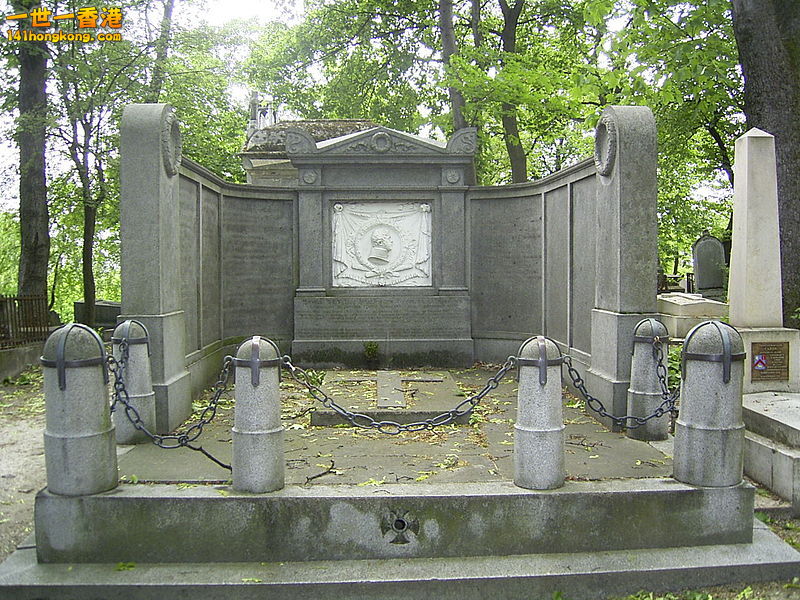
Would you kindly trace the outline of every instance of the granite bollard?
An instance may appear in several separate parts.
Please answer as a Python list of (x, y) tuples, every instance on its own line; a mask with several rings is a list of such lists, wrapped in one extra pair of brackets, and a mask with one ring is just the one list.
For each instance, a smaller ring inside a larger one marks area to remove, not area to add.
[(676, 425), (676, 435), (674, 447), (674, 476), (676, 480), (692, 485), (708, 487), (721, 487), (738, 485), (742, 481), (745, 428), (742, 418), (742, 388), (744, 348), (740, 335), (731, 325), (717, 321), (709, 321), (696, 326), (690, 331), (684, 343), (682, 361), (683, 372), (680, 413)]
[(522, 344), (517, 354), (519, 371), (518, 404), (514, 445), (514, 484), (520, 487), (535, 490), (560, 488), (565, 482), (564, 434), (561, 377), (562, 356), (557, 345), (547, 337), (531, 337)]
[(54, 331), (45, 344), (41, 361), (43, 368), (46, 409), (45, 456), (48, 489), (51, 493), (68, 496), (77, 496), (95, 494), (115, 488), (118, 483), (115, 432), (111, 420), (107, 389), (108, 373), (104, 346), (96, 332), (85, 325), (70, 323)]
[[(663, 401), (661, 385), (658, 376), (653, 342), (656, 337), (662, 339), (662, 349), (666, 361), (668, 349), (667, 339), (669, 335), (666, 326), (657, 319), (647, 318), (640, 321), (633, 330), (634, 337), (631, 367), (631, 377), (627, 401), (627, 415), (643, 418), (652, 414)], [(663, 417), (651, 419), (639, 427), (626, 429), (626, 435), (631, 438), (646, 441), (665, 440), (668, 436), (669, 420)]]
[[(112, 335), (113, 353), (116, 360), (122, 360), (121, 341), (126, 340), (128, 345), (128, 354), (124, 374), (124, 379), (130, 405), (137, 413), (142, 425), (152, 433), (155, 429), (155, 394), (152, 387), (150, 363), (149, 335), (146, 328), (141, 322), (134, 320), (126, 320), (117, 325)], [(148, 436), (134, 426), (124, 406), (118, 404), (115, 412), (112, 416), (116, 431), (117, 444), (135, 444), (151, 441)]]
[(275, 343), (258, 335), (241, 344), (234, 359), (236, 377), (233, 440), (233, 458), (232, 462), (233, 486), (237, 491), (260, 493), (275, 491), (284, 487), (284, 463), (283, 430), (280, 420), (280, 398), (279, 391), (280, 353)]

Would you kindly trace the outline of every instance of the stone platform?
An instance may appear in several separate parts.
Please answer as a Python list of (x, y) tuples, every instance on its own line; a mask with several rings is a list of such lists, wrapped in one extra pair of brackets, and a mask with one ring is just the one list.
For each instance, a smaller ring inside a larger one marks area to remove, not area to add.
[[(37, 496), (37, 540), (24, 545), (0, 567), (0, 598), (65, 598), (323, 598), (515, 598), (550, 597), (557, 591), (570, 600), (747, 581), (790, 579), (800, 573), (800, 555), (753, 518), (753, 488), (747, 484), (726, 488), (697, 488), (671, 480), (671, 441), (647, 444), (604, 429), (565, 396), (567, 484), (561, 489), (534, 492), (514, 486), (512, 458), (517, 383), (510, 376), (481, 402), (468, 424), (448, 426), (432, 432), (386, 436), (342, 426), (313, 427), (309, 410), (314, 406), (298, 385), (283, 379), (287, 488), (271, 494), (242, 494), (230, 488), (230, 473), (190, 449), (162, 450), (150, 444), (118, 448), (122, 485), (110, 492), (79, 498), (56, 497), (45, 490)], [(344, 407), (378, 399), (375, 373), (327, 373), (325, 386)], [(225, 403), (199, 440), (204, 448), (225, 462), (231, 458), (230, 405)], [(455, 402), (480, 389), (493, 371), (446, 371)], [(338, 378), (364, 379), (336, 390)], [(436, 379), (443, 372), (430, 372), (423, 378)]]
[(784, 392), (760, 392), (751, 394), (745, 394), (743, 398), (743, 416), (747, 429), (746, 435), (744, 468), (747, 475), (789, 501), (795, 514), (800, 514), (800, 394)]

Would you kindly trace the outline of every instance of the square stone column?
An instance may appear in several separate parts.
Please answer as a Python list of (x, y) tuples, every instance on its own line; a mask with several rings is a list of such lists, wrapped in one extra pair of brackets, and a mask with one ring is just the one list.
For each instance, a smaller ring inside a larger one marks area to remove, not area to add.
[(190, 375), (186, 368), (184, 314), (178, 297), (181, 286), (179, 234), (178, 170), (181, 158), (181, 140), (179, 127), (173, 108), (165, 104), (127, 105), (123, 112), (121, 127), (121, 190), (120, 219), (122, 290), (122, 320), (133, 318), (141, 321), (149, 329), (153, 386), (156, 396), (156, 428), (158, 432), (168, 432), (191, 415), (191, 394)]
[(643, 318), (657, 315), (657, 235), (656, 130), (654, 117), (648, 108), (612, 106), (604, 110), (597, 127), (595, 142), (595, 161), (597, 169), (596, 213), (597, 229), (595, 307), (592, 312), (591, 363), (587, 378), (590, 393), (602, 400), (608, 411), (618, 416), (625, 415), (634, 325)]

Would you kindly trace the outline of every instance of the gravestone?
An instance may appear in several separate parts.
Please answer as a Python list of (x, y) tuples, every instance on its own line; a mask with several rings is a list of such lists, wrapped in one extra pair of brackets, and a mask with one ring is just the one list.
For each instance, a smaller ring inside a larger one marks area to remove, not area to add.
[(723, 302), (725, 298), (725, 263), (724, 248), (722, 242), (716, 237), (709, 235), (708, 231), (704, 231), (703, 235), (692, 245), (694, 280), (696, 291), (704, 297)]

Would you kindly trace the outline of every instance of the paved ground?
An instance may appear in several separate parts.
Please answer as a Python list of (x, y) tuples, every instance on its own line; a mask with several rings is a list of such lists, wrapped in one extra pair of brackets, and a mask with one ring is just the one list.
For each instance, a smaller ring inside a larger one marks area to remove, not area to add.
[[(467, 424), (446, 426), (435, 430), (391, 436), (338, 424), (327, 426), (311, 426), (311, 411), (325, 408), (308, 396), (299, 385), (285, 378), (282, 382), (287, 484), (335, 484), (475, 482), (513, 479), (512, 459), (517, 383), (508, 375), (498, 388), (484, 398)], [(564, 405), (567, 474), (569, 478), (584, 480), (615, 478), (663, 477), (671, 474), (671, 444), (667, 442), (648, 444), (609, 431), (581, 411), (580, 402), (565, 396)], [(121, 475), (130, 481), (182, 481), (227, 480), (231, 474), (199, 453), (186, 449), (168, 451), (147, 444), (124, 448), (119, 462)], [(437, 414), (454, 406), (480, 389), (494, 372), (490, 369), (461, 370), (400, 373), (404, 376), (434, 380), (404, 382), (407, 409), (392, 409), (402, 422), (404, 413), (411, 411), (421, 416)], [(358, 412), (377, 411), (377, 388), (374, 372), (331, 371), (326, 374), (324, 388), (342, 407)], [(205, 449), (228, 464), (231, 456), (231, 402), (226, 398), (217, 417), (198, 440)]]
[[(446, 427), (435, 432), (386, 436), (339, 426), (311, 427), (311, 413), (321, 407), (298, 386), (286, 380), (282, 384), (282, 407), (286, 432), (287, 484), (369, 484), (417, 481), (421, 485), (435, 482), (509, 480), (512, 476), (513, 427), (517, 386), (510, 376), (480, 404), (469, 424)], [(45, 485), (42, 437), (44, 410), (40, 369), (36, 368), (0, 386), (0, 561), (31, 532), (34, 493)], [(661, 477), (671, 475), (671, 442), (645, 444), (608, 431), (581, 411), (582, 403), (565, 395), (566, 465), (568, 478), (595, 479), (626, 477)], [(121, 473), (127, 481), (227, 481), (231, 475), (199, 453), (184, 449), (167, 451), (147, 444), (119, 447)], [(475, 369), (425, 372), (423, 376), (443, 379), (448, 385), (418, 382), (405, 384), (404, 396), (410, 410), (436, 411), (453, 406), (482, 387), (494, 371), (488, 367)], [(369, 409), (376, 400), (375, 372), (327, 371), (324, 386), (345, 408)], [(711, 589), (668, 597), (684, 600), (800, 599), (800, 583), (776, 582)], [(197, 442), (225, 461), (230, 462), (233, 393), (222, 397), (219, 414)], [(798, 548), (800, 523), (774, 512), (760, 515), (785, 539)], [(759, 488), (756, 498), (757, 510), (788, 506)], [(651, 598), (646, 592), (636, 598)], [(196, 406), (203, 409), (204, 398)]]

